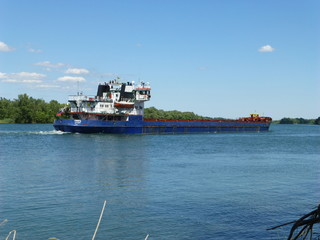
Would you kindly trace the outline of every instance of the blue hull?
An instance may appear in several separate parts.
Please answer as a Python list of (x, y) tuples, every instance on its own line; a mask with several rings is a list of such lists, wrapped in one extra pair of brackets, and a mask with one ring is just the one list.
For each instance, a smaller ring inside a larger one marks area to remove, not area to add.
[(77, 133), (97, 133), (120, 134), (159, 134), (192, 133), (205, 133), (228, 132), (256, 132), (267, 131), (269, 130), (270, 122), (251, 122), (229, 121), (180, 121), (144, 121), (141, 116), (130, 116), (128, 121), (111, 121), (89, 120), (58, 119), (54, 120), (54, 128), (59, 131)]

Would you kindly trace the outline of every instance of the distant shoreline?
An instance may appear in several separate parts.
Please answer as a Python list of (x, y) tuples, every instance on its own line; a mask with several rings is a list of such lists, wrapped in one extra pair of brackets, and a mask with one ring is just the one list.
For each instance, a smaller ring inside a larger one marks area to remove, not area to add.
[(316, 125), (320, 125), (320, 117), (319, 117), (316, 119), (312, 119), (296, 118), (289, 118), (285, 117), (280, 120), (275, 120), (271, 123), (278, 124), (299, 124)]
[[(293, 125), (320, 125), (320, 117), (316, 119), (309, 119), (297, 118), (293, 118), (288, 120), (288, 118), (283, 118), (280, 120), (276, 120), (272, 121), (272, 124), (276, 124)], [(53, 124), (53, 122), (49, 122), (43, 123), (44, 122), (38, 123), (37, 122), (31, 123), (15, 123), (13, 119), (0, 119), (0, 124)]]
[[(20, 94), (17, 99), (11, 100), (0, 97), (0, 124), (11, 124), (15, 123), (20, 124), (48, 124), (52, 123), (56, 117), (56, 113), (62, 108), (66, 106), (66, 104), (61, 104), (55, 100), (51, 100), (50, 102), (46, 102), (41, 99), (36, 99), (31, 97), (26, 94)], [(233, 119), (222, 118), (220, 117), (216, 118), (201, 116), (196, 114), (192, 112), (183, 112), (175, 110), (168, 111), (166, 110), (158, 109), (154, 107), (148, 107), (150, 108), (145, 108), (144, 115), (145, 118), (165, 119), (175, 119), (198, 120), (231, 120)], [(292, 118), (285, 117), (279, 120), (272, 121), (273, 124), (301, 124), (320, 125), (320, 116), (316, 119)]]

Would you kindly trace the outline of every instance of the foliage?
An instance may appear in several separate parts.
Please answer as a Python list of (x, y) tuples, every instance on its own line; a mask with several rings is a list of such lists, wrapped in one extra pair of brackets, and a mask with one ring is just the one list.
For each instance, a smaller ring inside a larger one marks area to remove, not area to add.
[[(55, 114), (62, 108), (66, 105), (64, 104), (59, 104), (56, 100), (52, 100), (48, 103), (41, 99), (37, 99), (30, 97), (26, 94), (20, 94), (17, 99), (11, 100), (4, 98), (0, 97), (0, 123), (52, 123), (55, 118)], [(226, 120), (223, 118), (213, 118), (201, 116), (196, 114), (192, 112), (182, 112), (175, 110), (167, 111), (153, 107), (145, 108), (144, 115), (145, 118), (162, 119), (177, 119), (200, 120)], [(274, 121), (274, 123), (287, 124), (315, 124), (320, 125), (320, 116), (316, 119), (292, 118), (283, 118), (278, 121)]]
[(290, 118), (282, 118), (279, 123), (282, 124), (293, 124), (294, 122), (294, 120)]
[(279, 124), (318, 124), (319, 126), (320, 122), (320, 117), (316, 118), (318, 119), (312, 119), (296, 118), (282, 118), (279, 122)]
[(4, 118), (6, 119), (0, 119), (0, 124), (4, 123), (8, 123), (6, 124), (10, 123), (14, 123), (14, 120), (9, 118)]
[(35, 99), (30, 97), (26, 94), (20, 94), (17, 99), (9, 100), (4, 98), (0, 98), (0, 116), (1, 122), (5, 122), (10, 123), (10, 122), (17, 123), (52, 123), (55, 118), (55, 114), (65, 105), (59, 103), (55, 100), (52, 100), (48, 103), (41, 99)]
[(154, 107), (149, 107), (151, 108), (146, 108), (144, 111), (144, 116), (145, 118), (158, 119), (179, 119), (198, 120), (208, 120), (212, 119), (212, 118), (200, 116), (192, 112), (182, 112), (175, 110), (169, 111), (165, 111), (161, 109), (158, 109)]
[[(229, 120), (231, 119), (219, 118), (212, 118), (208, 117), (200, 116), (192, 112), (182, 112), (174, 110), (172, 111), (165, 111), (161, 109), (158, 109), (154, 107), (149, 107), (151, 108), (146, 108), (144, 112), (144, 116), (145, 118), (158, 119), (178, 119), (199, 120)], [(286, 124), (316, 124), (320, 125), (320, 116), (316, 119), (292, 118), (281, 118), (283, 119), (277, 121), (273, 121), (273, 123)]]

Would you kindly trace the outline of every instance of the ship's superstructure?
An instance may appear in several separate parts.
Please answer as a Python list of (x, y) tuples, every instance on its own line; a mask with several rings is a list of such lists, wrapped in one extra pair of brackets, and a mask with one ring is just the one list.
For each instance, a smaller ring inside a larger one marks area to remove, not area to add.
[(184, 133), (225, 132), (269, 131), (268, 130), (272, 120), (270, 117), (261, 117), (257, 114), (253, 114), (249, 117), (243, 118), (236, 120), (208, 120), (144, 119), (144, 102), (149, 101), (151, 97), (150, 93), (151, 89), (150, 84), (142, 82), (135, 84), (135, 82), (120, 83), (118, 78), (107, 83), (99, 84), (96, 96), (86, 96), (80, 93), (69, 97), (68, 102), (70, 104), (57, 114), (59, 118), (54, 121), (54, 129), (66, 132), (93, 133), (136, 134)]
[(69, 101), (69, 106), (64, 109), (60, 112), (60, 115), (64, 114), (69, 116), (71, 119), (84, 120), (118, 120), (127, 121), (129, 115), (139, 115), (143, 116), (144, 112), (144, 102), (150, 100), (151, 95), (150, 94), (151, 89), (149, 83), (140, 82), (139, 84), (135, 84), (135, 82), (120, 83), (117, 79), (111, 81), (99, 84), (96, 96), (87, 96), (80, 93), (76, 95), (69, 96), (68, 103)]

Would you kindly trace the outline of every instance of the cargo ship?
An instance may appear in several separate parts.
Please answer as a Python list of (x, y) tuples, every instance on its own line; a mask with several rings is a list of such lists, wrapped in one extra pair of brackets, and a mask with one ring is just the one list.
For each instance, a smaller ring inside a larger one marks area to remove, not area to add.
[(58, 113), (53, 125), (56, 130), (74, 133), (98, 133), (121, 134), (156, 134), (203, 133), (234, 132), (257, 132), (268, 131), (272, 120), (270, 117), (262, 117), (257, 114), (253, 114), (249, 117), (245, 117), (234, 120), (194, 120), (172, 119), (152, 119), (144, 118), (144, 103), (150, 100), (151, 96), (151, 88), (149, 83), (142, 82), (135, 84), (135, 82), (121, 82), (117, 79), (99, 84), (96, 96), (87, 96), (80, 93), (76, 95), (69, 96), (68, 105)]

